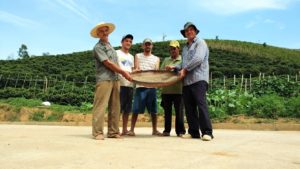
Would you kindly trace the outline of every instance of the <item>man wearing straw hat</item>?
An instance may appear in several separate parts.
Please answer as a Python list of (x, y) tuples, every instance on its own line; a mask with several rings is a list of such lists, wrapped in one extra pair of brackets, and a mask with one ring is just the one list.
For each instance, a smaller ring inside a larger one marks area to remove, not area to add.
[[(180, 31), (183, 36), (187, 38), (187, 42), (182, 51), (182, 62), (180, 65), (176, 65), (176, 67), (170, 67), (167, 69), (175, 69), (180, 70), (179, 75), (183, 80), (183, 97), (186, 111), (186, 115), (189, 128), (187, 132), (191, 135), (185, 135), (184, 138), (190, 137), (195, 138), (202, 138), (203, 141), (209, 141), (213, 139), (213, 134), (211, 121), (209, 116), (207, 103), (206, 100), (206, 92), (208, 88), (209, 66), (208, 59), (209, 55), (209, 51), (207, 45), (204, 40), (197, 37), (199, 31), (195, 25), (191, 22), (187, 22), (184, 26), (184, 29)], [(199, 128), (201, 132), (200, 136)]]
[(96, 25), (90, 32), (91, 36), (95, 38), (99, 38), (99, 42), (95, 46), (93, 50), (93, 54), (95, 59), (96, 75), (96, 86), (93, 107), (92, 134), (96, 140), (104, 140), (104, 132), (103, 134), (105, 112), (108, 105), (108, 129), (107, 138), (122, 138), (119, 134), (119, 124), (120, 102), (120, 90), (119, 77), (118, 73), (131, 82), (131, 75), (127, 72), (121, 69), (118, 65), (118, 59), (117, 54), (113, 47), (110, 45), (108, 37), (110, 33), (114, 32), (115, 25), (111, 23), (105, 23), (103, 22)]

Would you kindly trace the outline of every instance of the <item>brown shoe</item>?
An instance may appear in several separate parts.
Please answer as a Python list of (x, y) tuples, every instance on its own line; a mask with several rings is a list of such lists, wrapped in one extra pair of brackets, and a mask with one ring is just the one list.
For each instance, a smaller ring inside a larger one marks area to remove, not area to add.
[(97, 140), (104, 140), (104, 136), (101, 134), (98, 135), (94, 138)]

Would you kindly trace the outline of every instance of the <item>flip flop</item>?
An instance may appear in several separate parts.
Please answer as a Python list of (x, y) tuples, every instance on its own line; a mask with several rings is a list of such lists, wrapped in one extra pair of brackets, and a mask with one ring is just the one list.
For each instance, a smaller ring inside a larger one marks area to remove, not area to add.
[(162, 136), (164, 135), (160, 132), (158, 131), (156, 131), (151, 134), (154, 136)]
[(132, 131), (127, 131), (129, 132), (125, 133), (127, 136), (135, 136), (135, 133)]

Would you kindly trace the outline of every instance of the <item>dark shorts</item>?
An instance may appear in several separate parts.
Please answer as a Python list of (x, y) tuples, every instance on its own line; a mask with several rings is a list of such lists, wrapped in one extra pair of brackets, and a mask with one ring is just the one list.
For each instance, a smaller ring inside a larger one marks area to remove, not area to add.
[(135, 92), (134, 98), (133, 109), (133, 113), (140, 114), (144, 113), (145, 109), (146, 107), (147, 109), (147, 111), (152, 114), (156, 114), (157, 112), (157, 100), (156, 89), (154, 88), (137, 88)]
[(121, 109), (121, 113), (130, 113), (132, 110), (132, 106), (133, 92), (133, 88), (131, 87), (121, 86), (120, 89), (120, 101)]

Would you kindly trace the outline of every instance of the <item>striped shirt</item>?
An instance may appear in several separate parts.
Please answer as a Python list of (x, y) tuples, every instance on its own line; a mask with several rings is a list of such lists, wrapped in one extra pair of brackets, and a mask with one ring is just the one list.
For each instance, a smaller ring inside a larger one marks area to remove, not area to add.
[[(139, 53), (137, 54), (136, 54), (138, 61), (139, 65), (139, 69), (142, 71), (151, 70), (157, 70), (159, 69), (159, 65), (157, 65), (157, 64), (159, 60), (160, 59), (156, 56), (151, 54), (150, 56), (145, 56), (144, 53)], [(145, 86), (137, 85), (135, 86), (138, 87), (143, 87)]]

